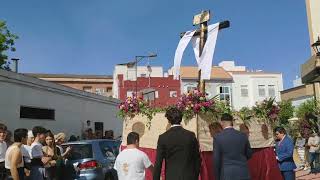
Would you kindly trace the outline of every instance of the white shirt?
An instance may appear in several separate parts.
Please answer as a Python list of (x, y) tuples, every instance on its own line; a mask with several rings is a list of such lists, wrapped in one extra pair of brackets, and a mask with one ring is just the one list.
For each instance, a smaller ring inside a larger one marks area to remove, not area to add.
[(21, 147), (21, 151), (25, 162), (27, 163), (31, 163), (31, 156), (30, 158), (31, 150), (31, 146), (26, 145), (22, 145)]
[[(313, 137), (309, 137), (308, 142), (308, 144), (310, 147), (309, 152), (318, 152), (319, 150), (320, 145), (320, 141), (319, 136), (315, 136)], [(318, 146), (316, 147), (310, 145), (313, 145)]]
[(7, 148), (7, 146), (6, 142), (0, 142), (0, 162), (4, 162), (5, 160), (5, 156)]
[[(21, 149), (22, 145), (20, 148), (16, 145), (11, 145), (7, 150), (5, 158), (5, 168), (7, 169), (11, 169), (11, 160), (12, 156), (11, 153), (12, 155), (12, 150), (16, 148), (20, 149), (21, 152)], [(22, 157), (21, 155), (21, 162), (22, 163), (18, 164), (17, 168), (24, 167), (23, 155)]]
[(119, 154), (117, 158), (114, 166), (115, 170), (117, 170), (119, 180), (145, 180), (145, 169), (150, 167), (152, 164), (147, 155), (143, 152), (137, 149), (125, 149)]
[(42, 144), (39, 143), (39, 142), (35, 142), (31, 144), (31, 148), (30, 155), (31, 159), (37, 158), (41, 158), (43, 157), (43, 153), (42, 148), (43, 147)]

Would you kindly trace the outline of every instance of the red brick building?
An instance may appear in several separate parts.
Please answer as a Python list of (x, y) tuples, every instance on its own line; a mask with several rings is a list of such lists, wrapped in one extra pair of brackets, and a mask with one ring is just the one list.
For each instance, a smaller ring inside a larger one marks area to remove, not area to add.
[(128, 96), (132, 96), (137, 90), (139, 96), (143, 96), (145, 100), (149, 99), (150, 104), (155, 107), (163, 107), (175, 104), (180, 96), (181, 89), (180, 86), (180, 80), (175, 80), (172, 75), (165, 77), (138, 77), (137, 82), (129, 80), (123, 80), (123, 76), (121, 73), (118, 77), (119, 100), (125, 100)]

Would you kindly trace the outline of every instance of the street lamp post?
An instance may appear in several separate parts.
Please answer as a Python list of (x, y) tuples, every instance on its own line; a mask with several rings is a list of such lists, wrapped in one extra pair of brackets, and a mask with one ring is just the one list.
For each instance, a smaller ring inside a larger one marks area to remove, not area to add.
[(157, 57), (157, 54), (149, 54), (151, 55), (143, 56), (135, 56), (135, 67), (136, 75), (135, 90), (135, 96), (137, 96), (138, 88), (137, 90), (138, 84), (138, 64), (142, 59), (146, 58), (150, 58)]

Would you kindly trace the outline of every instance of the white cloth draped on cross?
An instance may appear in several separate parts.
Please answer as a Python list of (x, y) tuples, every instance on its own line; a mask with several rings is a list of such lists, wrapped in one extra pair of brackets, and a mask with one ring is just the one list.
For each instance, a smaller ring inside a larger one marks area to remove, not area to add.
[(193, 36), (196, 31), (190, 31), (186, 32), (184, 36), (181, 39), (176, 50), (174, 61), (174, 69), (173, 67), (174, 74), (174, 78), (177, 80), (180, 74), (180, 68), (183, 54), (185, 49), (190, 41), (192, 41), (192, 44), (195, 55), (196, 60), (198, 65), (198, 69), (201, 70), (201, 79), (204, 80), (210, 80), (211, 74), (212, 65), (212, 61), (213, 57), (219, 29), (219, 23), (215, 23), (217, 24), (209, 25), (208, 27), (208, 31), (207, 40), (203, 49), (201, 56), (199, 56), (199, 45), (200, 39), (197, 35), (197, 37), (193, 37)]

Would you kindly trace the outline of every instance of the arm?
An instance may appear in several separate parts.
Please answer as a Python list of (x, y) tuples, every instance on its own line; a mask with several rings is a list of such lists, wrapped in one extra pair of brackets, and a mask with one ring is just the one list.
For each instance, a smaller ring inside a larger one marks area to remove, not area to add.
[(220, 146), (218, 143), (216, 138), (214, 138), (213, 147), (214, 148), (213, 151), (213, 159), (214, 165), (215, 169), (214, 167), (215, 178), (216, 180), (220, 180), (221, 163), (221, 155), (222, 157)]
[(161, 136), (159, 136), (157, 148), (157, 152), (155, 165), (153, 171), (153, 180), (160, 180), (161, 172), (162, 165), (163, 159), (165, 156), (165, 147), (162, 143), (161, 140)]
[(199, 148), (199, 144), (197, 139), (196, 138), (195, 134), (193, 134), (193, 140), (194, 148), (194, 152), (196, 167), (195, 171), (198, 176), (199, 176), (201, 167), (201, 158)]
[(250, 142), (249, 141), (247, 137), (246, 139), (246, 156), (248, 160), (252, 157), (253, 153), (252, 149), (251, 148)]
[(281, 162), (293, 157), (294, 147), (293, 142), (292, 142), (288, 140), (285, 144), (284, 144), (279, 147), (283, 146), (281, 147), (286, 149), (285, 150), (284, 153), (278, 154), (277, 153), (278, 159)]
[(17, 148), (15, 148), (12, 152), (11, 161), (11, 165), (10, 169), (11, 175), (13, 179), (14, 180), (19, 180), (19, 175), (18, 171), (17, 167), (18, 169), (18, 164), (20, 164), (22, 159), (22, 155), (19, 149)]

